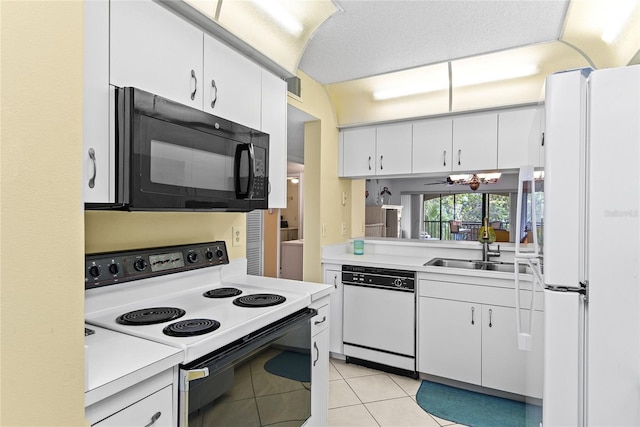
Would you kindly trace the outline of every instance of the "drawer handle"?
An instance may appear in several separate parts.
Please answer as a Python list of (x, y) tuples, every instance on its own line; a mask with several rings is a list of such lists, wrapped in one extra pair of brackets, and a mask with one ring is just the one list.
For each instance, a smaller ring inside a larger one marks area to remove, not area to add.
[(216, 80), (212, 80), (212, 88), (216, 90), (215, 91), (213, 99), (211, 103), (211, 108), (214, 108), (217, 101), (217, 87), (215, 81)]
[(325, 322), (326, 320), (326, 316), (323, 316), (322, 320), (318, 321), (315, 321), (314, 324), (317, 325), (318, 325)]
[(475, 325), (474, 314), (475, 316), (475, 307), (471, 307), (471, 315), (472, 313), (471, 320), (471, 324), (474, 325)]
[(93, 165), (93, 174), (88, 183), (89, 188), (94, 188), (97, 171), (97, 164), (95, 155), (95, 151), (93, 148), (89, 148), (88, 153)]
[(191, 94), (191, 100), (194, 100), (197, 90), (197, 78), (194, 70), (192, 68), (191, 72), (191, 76), (194, 80), (195, 83), (194, 90)]
[(316, 342), (314, 342), (314, 348), (316, 352), (316, 358), (313, 363), (314, 368), (315, 367), (317, 362), (318, 362), (319, 358), (319, 350)]
[(156, 412), (151, 418), (150, 424), (149, 422), (145, 427), (149, 427), (153, 425), (160, 417), (161, 416), (161, 412)]
[(489, 309), (489, 327), (492, 327), (492, 309)]

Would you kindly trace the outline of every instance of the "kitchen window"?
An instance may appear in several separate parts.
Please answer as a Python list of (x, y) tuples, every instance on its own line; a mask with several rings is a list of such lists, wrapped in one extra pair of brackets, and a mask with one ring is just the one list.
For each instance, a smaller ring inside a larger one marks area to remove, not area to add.
[(490, 224), (495, 229), (504, 230), (508, 240), (511, 210), (511, 195), (507, 193), (463, 193), (459, 194), (424, 194), (423, 217), (424, 233), (430, 237), (442, 240), (468, 240), (473, 241), (477, 240), (477, 234), (485, 216), (487, 216)]

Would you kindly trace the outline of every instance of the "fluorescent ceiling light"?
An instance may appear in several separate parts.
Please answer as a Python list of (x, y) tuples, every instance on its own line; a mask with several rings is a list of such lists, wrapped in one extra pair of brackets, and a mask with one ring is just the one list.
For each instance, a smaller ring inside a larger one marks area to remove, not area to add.
[(604, 42), (610, 45), (614, 43), (624, 28), (627, 22), (633, 14), (634, 9), (638, 6), (638, 2), (634, 0), (618, 0), (614, 2), (609, 2), (607, 6), (610, 11), (609, 15), (602, 33), (601, 38)]
[(303, 32), (303, 27), (299, 21), (287, 10), (283, 6), (280, 2), (273, 0), (254, 0), (253, 4), (277, 22), (281, 27), (294, 36), (298, 36)]
[[(469, 72), (461, 77), (455, 77), (455, 72), (452, 80), (453, 88), (457, 88), (524, 77), (534, 75), (539, 72), (539, 68), (537, 64), (525, 64), (517, 67), (507, 67), (493, 68), (480, 73), (478, 72)], [(443, 90), (448, 88), (448, 83), (422, 83), (409, 86), (387, 89), (377, 90), (373, 92), (373, 100), (384, 100), (433, 92)]]
[(490, 181), (496, 181), (501, 177), (501, 173), (479, 173), (478, 176), (481, 180)]
[(402, 87), (397, 88), (385, 89), (374, 91), (373, 96), (373, 100), (383, 100), (419, 94), (433, 92), (447, 89), (448, 83), (441, 84), (431, 83), (425, 83)]

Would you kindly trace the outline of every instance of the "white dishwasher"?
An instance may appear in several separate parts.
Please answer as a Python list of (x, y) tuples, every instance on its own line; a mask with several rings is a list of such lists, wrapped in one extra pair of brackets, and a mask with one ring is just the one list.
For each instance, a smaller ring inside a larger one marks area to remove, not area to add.
[(415, 356), (416, 352), (415, 299), (415, 272), (383, 268), (360, 266), (342, 265), (342, 280), (344, 292), (343, 335), (344, 353), (348, 362), (368, 366), (417, 378)]

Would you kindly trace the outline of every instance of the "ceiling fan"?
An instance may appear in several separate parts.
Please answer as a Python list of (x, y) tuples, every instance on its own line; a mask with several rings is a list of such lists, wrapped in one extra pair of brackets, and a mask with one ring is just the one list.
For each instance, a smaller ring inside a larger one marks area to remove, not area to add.
[(473, 174), (464, 174), (447, 176), (446, 180), (438, 182), (423, 184), (426, 185), (468, 185), (474, 192), (479, 188), (480, 184), (490, 184), (497, 183), (502, 173)]

